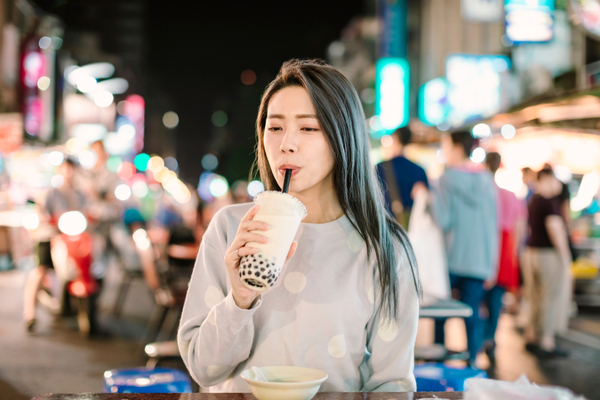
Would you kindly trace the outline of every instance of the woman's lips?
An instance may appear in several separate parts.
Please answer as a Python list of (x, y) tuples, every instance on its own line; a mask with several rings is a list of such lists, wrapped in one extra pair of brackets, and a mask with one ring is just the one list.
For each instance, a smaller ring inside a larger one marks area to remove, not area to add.
[(278, 170), (282, 177), (286, 176), (285, 175), (286, 169), (291, 169), (292, 171), (292, 175), (290, 176), (294, 177), (300, 170), (300, 168), (296, 166), (292, 166), (284, 165), (279, 168), (279, 170)]

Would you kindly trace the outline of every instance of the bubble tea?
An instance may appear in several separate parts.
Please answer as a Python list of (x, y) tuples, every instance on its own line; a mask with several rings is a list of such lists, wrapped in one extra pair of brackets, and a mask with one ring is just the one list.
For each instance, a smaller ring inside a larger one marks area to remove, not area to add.
[(260, 207), (253, 220), (265, 222), (272, 227), (266, 231), (253, 231), (269, 238), (269, 243), (248, 242), (248, 246), (260, 249), (256, 254), (244, 256), (240, 261), (239, 275), (243, 284), (250, 289), (258, 291), (266, 291), (276, 283), (288, 253), (301, 221), (307, 214), (305, 206), (295, 197), (287, 193), (272, 191), (265, 191), (257, 195), (254, 200)]

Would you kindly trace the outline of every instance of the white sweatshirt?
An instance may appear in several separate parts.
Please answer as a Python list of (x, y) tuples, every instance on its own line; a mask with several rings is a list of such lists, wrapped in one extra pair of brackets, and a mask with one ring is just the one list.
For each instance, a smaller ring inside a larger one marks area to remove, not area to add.
[(203, 238), (185, 302), (178, 335), (178, 345), (184, 361), (193, 378), (208, 392), (250, 392), (248, 385), (240, 376), (241, 371), (252, 366), (302, 366), (324, 370), (330, 376), (321, 386), (320, 391), (350, 392), (365, 391), (415, 391), (416, 386), (413, 370), (419, 303), (405, 254), (398, 255), (400, 284), (398, 322), (391, 322), (375, 314), (378, 282), (373, 283), (373, 263), (368, 264), (365, 244), (346, 216), (332, 222), (321, 224), (302, 223), (297, 234), (298, 247), (296, 253), (285, 265), (275, 286), (261, 295), (250, 310), (239, 309), (233, 299), (223, 257), (235, 237), (241, 219), (254, 204), (248, 203), (223, 208), (214, 217)]

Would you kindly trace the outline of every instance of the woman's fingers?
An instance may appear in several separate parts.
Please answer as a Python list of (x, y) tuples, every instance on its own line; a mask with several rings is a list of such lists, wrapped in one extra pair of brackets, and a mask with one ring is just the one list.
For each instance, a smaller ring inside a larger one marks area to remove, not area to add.
[(249, 231), (259, 230), (264, 231), (270, 229), (270, 225), (267, 223), (260, 221), (248, 220), (250, 221), (245, 221), (241, 223), (238, 229), (238, 232)]
[(259, 205), (257, 204), (251, 208), (244, 216), (241, 220), (241, 222), (252, 220), (258, 211), (259, 209)]

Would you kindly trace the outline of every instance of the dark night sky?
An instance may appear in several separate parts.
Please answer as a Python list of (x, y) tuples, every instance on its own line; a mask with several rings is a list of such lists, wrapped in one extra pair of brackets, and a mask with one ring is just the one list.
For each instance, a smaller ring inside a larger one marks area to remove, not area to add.
[[(141, 0), (145, 6), (143, 27), (146, 53), (146, 62), (142, 69), (147, 72), (146, 85), (140, 92), (153, 93), (147, 99), (147, 113), (164, 113), (169, 107), (180, 115), (180, 123), (176, 130), (177, 153), (182, 177), (195, 184), (202, 170), (200, 160), (207, 151), (220, 150), (221, 162), (218, 172), (232, 179), (246, 178), (253, 159), (254, 135), (254, 122), (261, 94), (268, 82), (273, 79), (282, 63), (291, 58), (325, 58), (326, 50), (330, 42), (340, 37), (341, 31), (353, 17), (362, 15), (367, 0), (308, 0), (293, 2), (270, 0), (244, 1)], [(33, 0), (43, 9), (59, 16), (65, 22), (67, 33), (89, 30), (100, 32), (103, 46), (106, 51), (120, 39), (117, 35), (119, 20), (112, 21), (114, 10), (126, 8), (127, 0)], [(218, 109), (228, 112), (229, 122), (223, 129), (216, 129), (211, 122), (211, 114)], [(257, 82), (251, 86), (242, 85), (240, 78), (241, 71), (252, 68), (258, 75)]]
[[(229, 171), (226, 164), (218, 172), (235, 177), (247, 176), (247, 167), (254, 142), (254, 120), (262, 91), (267, 83), (274, 78), (283, 61), (293, 58), (316, 57), (324, 58), (328, 44), (340, 36), (340, 32), (353, 17), (362, 14), (364, 0), (328, 1), (310, 0), (291, 2), (269, 0), (228, 2), (220, 1), (177, 2), (160, 0), (152, 0), (149, 4), (149, 13), (147, 21), (148, 37), (148, 67), (157, 75), (174, 102), (181, 121), (177, 131), (177, 151), (184, 176), (198, 176), (201, 170), (199, 159), (207, 151), (214, 150), (216, 146), (207, 143), (222, 134), (229, 150), (224, 154), (223, 165), (229, 160)], [(226, 133), (214, 129), (211, 122), (211, 114), (218, 109), (226, 110), (229, 117)], [(250, 87), (241, 84), (240, 75), (244, 69), (253, 69), (258, 75), (258, 81)]]

